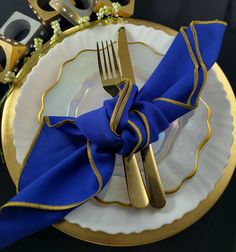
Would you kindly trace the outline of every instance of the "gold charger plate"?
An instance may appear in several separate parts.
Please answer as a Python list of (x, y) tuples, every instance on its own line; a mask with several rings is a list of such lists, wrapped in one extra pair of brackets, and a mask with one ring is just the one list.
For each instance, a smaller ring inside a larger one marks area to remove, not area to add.
[[(133, 246), (146, 244), (158, 241), (169, 237), (187, 228), (198, 220), (212, 207), (219, 198), (227, 186), (233, 174), (236, 162), (236, 156), (232, 154), (236, 152), (236, 103), (234, 94), (228, 81), (220, 67), (216, 63), (213, 67), (219, 80), (220, 80), (227, 94), (227, 98), (231, 105), (231, 114), (233, 118), (234, 131), (233, 132), (234, 139), (227, 165), (224, 170), (224, 173), (220, 180), (216, 183), (214, 190), (209, 194), (207, 198), (200, 203), (194, 210), (186, 214), (180, 219), (175, 221), (170, 224), (167, 224), (156, 230), (146, 230), (140, 233), (123, 234), (121, 233), (113, 235), (99, 231), (95, 232), (88, 229), (83, 228), (76, 224), (69, 223), (65, 220), (53, 226), (61, 231), (76, 238), (93, 243), (97, 244), (113, 246)], [(12, 179), (16, 185), (20, 172), (20, 166), (16, 160), (16, 151), (13, 142), (13, 121), (17, 99), (20, 93), (20, 89), (23, 84), (28, 74), (37, 62), (39, 57), (36, 52), (25, 64), (18, 74), (15, 87), (8, 98), (4, 107), (2, 122), (2, 144), (7, 166)], [(177, 32), (169, 28), (149, 21), (134, 19), (128, 19), (129, 23), (151, 27), (162, 30), (171, 35), (175, 35)], [(63, 31), (62, 39), (77, 32), (82, 29), (74, 27), (64, 32)], [(50, 44), (46, 43), (40, 52), (44, 54), (51, 48)], [(99, 23), (95, 20), (88, 29), (92, 28)]]

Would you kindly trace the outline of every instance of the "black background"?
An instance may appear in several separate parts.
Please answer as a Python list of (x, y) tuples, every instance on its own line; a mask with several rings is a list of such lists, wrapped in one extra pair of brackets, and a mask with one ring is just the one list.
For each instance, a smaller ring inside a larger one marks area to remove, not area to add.
[[(189, 228), (175, 236), (159, 242), (144, 246), (124, 248), (114, 248), (95, 245), (74, 239), (62, 233), (51, 227), (18, 242), (10, 247), (3, 250), (7, 252), (30, 251), (65, 251), (69, 252), (82, 251), (133, 251), (140, 252), (145, 251), (172, 252), (177, 250), (183, 252), (187, 251), (230, 252), (236, 252), (236, 210), (235, 197), (236, 175), (234, 175), (229, 185), (221, 198), (205, 216), (195, 224)], [(136, 0), (134, 17), (139, 18), (146, 19), (169, 26), (175, 29), (179, 29), (183, 25), (187, 25), (193, 20), (205, 20), (218, 19), (227, 21), (229, 25), (227, 29), (221, 53), (218, 62), (224, 71), (230, 82), (235, 92), (236, 89), (236, 21), (236, 0), (140, 0)], [(32, 17), (35, 17), (29, 8), (26, 0), (0, 0), (0, 27), (14, 11), (19, 11)], [(6, 167), (2, 165), (0, 167), (0, 205), (6, 202), (15, 193), (15, 189), (8, 174)], [(1, 95), (3, 92), (4, 88), (0, 87)]]

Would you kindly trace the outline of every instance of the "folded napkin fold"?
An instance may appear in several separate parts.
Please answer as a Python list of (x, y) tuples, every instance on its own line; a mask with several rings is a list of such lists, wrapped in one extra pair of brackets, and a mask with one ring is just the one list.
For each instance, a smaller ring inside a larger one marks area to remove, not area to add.
[(18, 187), (19, 193), (2, 207), (0, 217), (0, 249), (24, 237), (62, 220), (68, 213), (100, 192), (111, 178), (113, 172), (115, 160), (115, 154), (129, 155), (141, 149), (148, 144), (158, 140), (159, 133), (166, 129), (171, 122), (197, 107), (199, 98), (207, 76), (207, 71), (215, 62), (219, 53), (226, 24), (220, 21), (212, 21), (208, 22), (192, 22), (189, 27), (181, 29), (165, 56), (139, 92), (135, 84), (125, 79), (119, 86), (121, 91), (117, 97), (105, 101), (103, 107), (82, 115), (77, 118), (67, 117), (45, 117), (24, 163)]

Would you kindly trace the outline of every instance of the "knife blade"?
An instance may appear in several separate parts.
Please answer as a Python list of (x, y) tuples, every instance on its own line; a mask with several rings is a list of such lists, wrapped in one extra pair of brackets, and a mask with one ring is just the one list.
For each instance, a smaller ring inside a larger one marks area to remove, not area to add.
[(129, 78), (134, 84), (135, 82), (135, 77), (134, 75), (132, 63), (128, 46), (127, 38), (125, 29), (126, 28), (122, 27), (118, 30), (118, 42), (117, 40), (118, 46), (118, 57), (120, 64), (121, 76), (124, 80), (124, 78)]
[[(156, 208), (163, 208), (166, 203), (165, 195), (163, 187), (156, 162), (153, 150), (151, 144), (150, 144), (141, 151), (141, 155), (146, 179), (147, 191), (149, 198), (150, 205)], [(121, 76), (124, 80), (126, 78), (131, 80), (134, 83), (136, 83), (131, 59), (128, 44), (125, 27), (121, 27), (118, 31), (118, 41), (117, 39), (118, 45), (117, 44), (118, 52), (118, 57), (120, 66)]]

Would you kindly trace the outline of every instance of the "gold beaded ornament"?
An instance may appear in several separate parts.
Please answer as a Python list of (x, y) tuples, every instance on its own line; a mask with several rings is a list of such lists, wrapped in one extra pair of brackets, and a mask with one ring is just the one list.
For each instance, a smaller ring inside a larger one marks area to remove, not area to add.
[[(126, 5), (122, 5), (118, 13), (119, 17), (128, 17), (132, 16), (134, 12), (135, 0), (128, 0), (128, 3)], [(95, 3), (95, 5), (93, 11), (97, 13), (98, 11), (99, 13), (99, 9), (105, 6), (112, 7), (112, 3), (113, 4), (110, 0), (96, 0)]]
[(81, 9), (72, 4), (69, 0), (51, 0), (50, 3), (51, 6), (59, 13), (70, 22), (74, 25), (78, 25), (84, 17), (90, 17), (93, 11), (94, 6), (95, 4), (95, 0), (87, 0), (82, 1), (84, 4), (84, 9)]
[[(40, 1), (44, 3), (49, 5), (50, 0), (28, 0), (29, 6), (40, 21), (43, 25), (49, 27), (51, 22), (54, 20), (58, 19), (60, 15), (61, 14), (54, 10), (53, 9), (51, 10), (42, 9), (42, 5), (39, 4)], [(75, 1), (73, 0), (69, 0), (72, 5), (75, 5)]]

